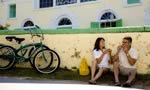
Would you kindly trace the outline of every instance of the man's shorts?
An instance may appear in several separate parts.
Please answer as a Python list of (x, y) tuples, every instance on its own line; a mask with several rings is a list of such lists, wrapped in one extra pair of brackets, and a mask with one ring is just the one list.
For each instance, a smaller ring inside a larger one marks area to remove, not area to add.
[(136, 74), (136, 69), (132, 68), (128, 68), (121, 66), (118, 68), (120, 69), (120, 73), (123, 75), (125, 75)]

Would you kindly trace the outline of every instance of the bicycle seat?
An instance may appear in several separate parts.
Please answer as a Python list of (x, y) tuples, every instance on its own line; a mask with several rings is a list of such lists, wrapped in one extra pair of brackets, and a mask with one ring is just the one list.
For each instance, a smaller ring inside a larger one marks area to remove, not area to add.
[(17, 37), (13, 36), (8, 36), (6, 37), (5, 38), (5, 39), (11, 42), (11, 41)]
[(22, 38), (15, 37), (16, 42), (19, 44), (22, 44), (20, 43), (26, 39)]

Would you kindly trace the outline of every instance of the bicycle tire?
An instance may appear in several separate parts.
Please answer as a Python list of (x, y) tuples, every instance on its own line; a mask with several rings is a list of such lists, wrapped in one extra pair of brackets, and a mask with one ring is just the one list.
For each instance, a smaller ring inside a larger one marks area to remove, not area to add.
[[(33, 59), (36, 53), (41, 50), (41, 48), (38, 49), (37, 52), (34, 52), (35, 54), (34, 54), (31, 56), (31, 53), (33, 53), (34, 48), (32, 47), (30, 51), (28, 52), (30, 53), (27, 55), (32, 57), (30, 59), (29, 61), (31, 66), (34, 67), (33, 60)], [(43, 44), (43, 49), (49, 49), (49, 47)]]
[[(47, 73), (47, 74), (55, 72), (59, 67), (60, 65), (60, 58), (58, 54), (54, 51), (50, 49), (43, 49), (45, 50), (41, 50), (35, 55), (34, 60), (34, 66), (37, 71), (41, 73), (45, 73), (43, 74)], [(50, 61), (49, 62), (47, 58), (47, 62), (48, 61), (47, 63), (45, 59), (45, 62), (43, 59), (41, 62), (41, 56), (40, 59), (36, 59), (40, 56), (39, 55), (43, 53), (44, 52), (48, 52), (51, 54), (46, 57), (49, 58)], [(42, 64), (38, 64), (41, 63), (42, 62)], [(49, 56), (51, 57), (48, 57)]]
[(13, 47), (5, 45), (5, 46), (0, 47), (0, 70), (7, 70), (11, 68), (15, 65), (15, 54), (16, 56), (15, 49)]

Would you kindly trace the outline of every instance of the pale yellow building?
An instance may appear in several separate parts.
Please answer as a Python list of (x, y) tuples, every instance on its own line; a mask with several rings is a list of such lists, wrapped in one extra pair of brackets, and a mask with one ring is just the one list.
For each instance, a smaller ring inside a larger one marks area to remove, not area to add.
[(68, 28), (95, 28), (108, 27), (129, 26), (137, 26), (150, 25), (150, 0), (0, 0), (0, 24), (5, 25), (5, 24), (9, 24), (10, 25), (10, 29), (16, 29), (28, 26), (37, 25), (42, 29), (47, 29)]

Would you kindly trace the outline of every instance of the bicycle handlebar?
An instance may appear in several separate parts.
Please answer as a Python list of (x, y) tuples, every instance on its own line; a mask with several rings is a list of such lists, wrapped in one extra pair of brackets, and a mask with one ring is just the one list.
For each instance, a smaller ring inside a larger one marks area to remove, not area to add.
[[(35, 25), (34, 26), (24, 27), (23, 30), (30, 31), (30, 32), (32, 39), (35, 35), (36, 36), (42, 39), (43, 40), (44, 40), (44, 36), (42, 30), (40, 30), (39, 26)], [(39, 32), (38, 33), (38, 31), (39, 31)], [(42, 35), (39, 35), (40, 34)]]

